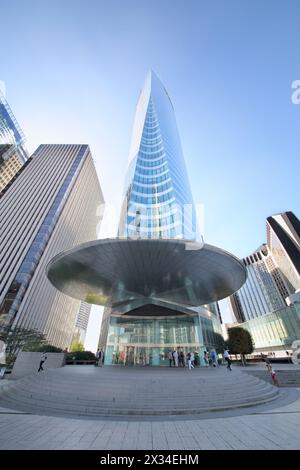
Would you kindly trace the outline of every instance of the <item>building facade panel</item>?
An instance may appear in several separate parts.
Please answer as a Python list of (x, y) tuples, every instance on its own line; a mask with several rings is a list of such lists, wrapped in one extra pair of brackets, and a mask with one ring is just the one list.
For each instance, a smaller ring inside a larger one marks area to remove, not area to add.
[[(80, 303), (60, 293), (50, 284), (45, 274), (46, 265), (55, 254), (81, 243), (95, 238), (97, 226), (100, 222), (97, 213), (99, 205), (103, 203), (103, 198), (89, 148), (85, 145), (46, 145), (40, 147), (35, 153), (31, 163), (0, 201), (0, 210), (7, 214), (9, 220), (5, 220), (5, 230), (1, 235), (2, 248), (1, 253), (1, 319), (15, 326), (19, 326), (29, 329), (35, 328), (44, 333), (51, 344), (64, 348), (69, 346), (73, 335), (76, 317)], [(18, 196), (24, 191), (24, 198), (13, 197)], [(20, 204), (15, 207), (15, 198)], [(14, 206), (13, 216), (9, 219)]]

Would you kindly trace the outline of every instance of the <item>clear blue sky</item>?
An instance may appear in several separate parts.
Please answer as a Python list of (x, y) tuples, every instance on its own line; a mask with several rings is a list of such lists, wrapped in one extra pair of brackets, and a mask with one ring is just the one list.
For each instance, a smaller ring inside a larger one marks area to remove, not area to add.
[(106, 202), (119, 204), (127, 162), (135, 105), (147, 70), (153, 68), (165, 85), (173, 102), (195, 202), (204, 204), (205, 218), (204, 234), (206, 242), (220, 246), (243, 258), (265, 241), (265, 217), (289, 209), (300, 215), (299, 186), (299, 140), (300, 106), (291, 103), (291, 82), (300, 78), (299, 52), (300, 34), (300, 1), (248, 0), (108, 0), (0, 0), (1, 21), (0, 80), (5, 81), (7, 98), (27, 137), (30, 150), (34, 150), (39, 143), (90, 143)]

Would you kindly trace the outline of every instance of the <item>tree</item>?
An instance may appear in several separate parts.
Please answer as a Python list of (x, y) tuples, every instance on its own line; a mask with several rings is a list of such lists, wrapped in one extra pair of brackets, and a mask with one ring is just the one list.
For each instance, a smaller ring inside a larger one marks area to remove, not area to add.
[(74, 340), (71, 345), (70, 350), (71, 352), (75, 352), (84, 351), (84, 346), (82, 342), (78, 340)]
[(34, 350), (39, 347), (40, 347), (46, 343), (45, 337), (42, 333), (37, 330), (33, 329), (26, 329), (21, 327), (17, 327), (13, 328), (9, 325), (0, 325), (0, 338), (6, 345), (6, 367), (12, 367), (14, 363), (18, 353), (21, 350)]
[(245, 363), (245, 354), (251, 354), (254, 349), (254, 344), (252, 336), (249, 331), (241, 327), (233, 327), (228, 329), (228, 342), (227, 342), (229, 350), (231, 354), (241, 354), (243, 366)]
[(222, 354), (226, 348), (226, 343), (222, 335), (218, 333), (215, 333), (215, 338), (216, 350), (217, 354)]

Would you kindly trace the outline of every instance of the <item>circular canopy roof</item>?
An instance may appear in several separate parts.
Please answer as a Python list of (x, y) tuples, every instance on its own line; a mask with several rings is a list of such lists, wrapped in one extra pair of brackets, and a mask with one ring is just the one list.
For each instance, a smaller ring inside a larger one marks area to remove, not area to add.
[(75, 248), (57, 255), (50, 262), (47, 267), (47, 275), (52, 284), (62, 292), (74, 298), (90, 303), (113, 307), (127, 303), (133, 303), (138, 301), (139, 305), (163, 302), (167, 302), (188, 307), (194, 307), (210, 303), (227, 297), (239, 289), (245, 281), (247, 276), (245, 266), (234, 256), (218, 248), (205, 244), (182, 240), (144, 239), (105, 239), (90, 242), (80, 245)]

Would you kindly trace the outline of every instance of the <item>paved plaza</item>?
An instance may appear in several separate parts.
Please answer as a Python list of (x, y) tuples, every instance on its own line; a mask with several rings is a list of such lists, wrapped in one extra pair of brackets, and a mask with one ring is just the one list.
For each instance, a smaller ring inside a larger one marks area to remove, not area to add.
[[(75, 418), (68, 416), (49, 416), (41, 413), (26, 412), (5, 407), (0, 407), (0, 449), (41, 449), (132, 450), (136, 449), (156, 450), (247, 449), (300, 449), (300, 387), (279, 388), (277, 397), (259, 405), (225, 409), (212, 412), (205, 411), (190, 415), (186, 414), (162, 416), (126, 416), (96, 417), (83, 416)], [(150, 383), (160, 374), (162, 384), (155, 383), (159, 389), (163, 391), (163, 377), (167, 377), (165, 384), (174, 384), (175, 375), (180, 387), (185, 386), (186, 395), (182, 395), (182, 402), (189, 398), (190, 384), (195, 385), (196, 376), (202, 385), (208, 387), (211, 379), (216, 386), (217, 374), (220, 381), (219, 390), (222, 396), (222, 384), (225, 371), (232, 384), (232, 393), (239, 382), (243, 382), (243, 376), (250, 377), (245, 371), (236, 366), (230, 374), (223, 366), (220, 371), (203, 369), (190, 372), (186, 370), (166, 370), (160, 369), (156, 371), (128, 369), (116, 369), (116, 377), (125, 377), (127, 372), (135, 375), (137, 384), (149, 371)], [(79, 375), (108, 376), (114, 373), (110, 368), (101, 370), (96, 368), (91, 370), (82, 365), (82, 369), (77, 369)], [(75, 366), (58, 370), (60, 374), (64, 372), (74, 378)], [(2, 380), (0, 386), (2, 393), (12, 381)], [(292, 372), (300, 367), (291, 365), (284, 367)], [(201, 403), (201, 391), (197, 391)], [(54, 384), (53, 375), (50, 381)], [(255, 376), (250, 379), (259, 380)], [(118, 388), (122, 389), (121, 381)], [(225, 387), (224, 395), (228, 394)], [(258, 365), (256, 369), (263, 369)]]

